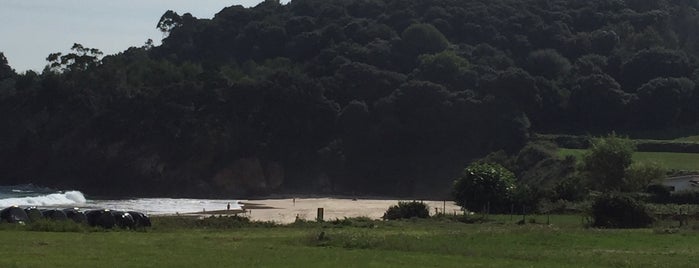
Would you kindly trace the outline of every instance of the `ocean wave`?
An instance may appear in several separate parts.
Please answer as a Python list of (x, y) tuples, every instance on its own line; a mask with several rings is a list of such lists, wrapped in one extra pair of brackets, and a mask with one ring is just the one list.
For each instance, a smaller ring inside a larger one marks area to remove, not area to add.
[(153, 215), (164, 215), (180, 213), (192, 213), (208, 211), (226, 210), (230, 204), (230, 210), (238, 210), (242, 209), (242, 205), (236, 200), (200, 199), (184, 199), (162, 198), (137, 198), (139, 199), (117, 200), (89, 200), (84, 206), (95, 208), (108, 208), (116, 210), (134, 210)]
[(87, 200), (82, 192), (73, 190), (69, 191), (64, 191), (27, 184), (27, 185), (0, 186), (0, 209), (11, 206), (15, 206), (28, 207), (33, 206), (46, 208), (47, 207), (78, 207), (84, 209), (94, 209), (131, 210), (144, 212), (149, 214), (162, 215), (208, 211), (227, 210), (229, 205), (231, 210), (241, 210), (243, 205), (234, 199), (223, 200), (213, 199), (162, 198), (143, 198), (110, 200), (100, 199), (93, 199)]
[(56, 193), (38, 196), (24, 197), (20, 197), (0, 199), (0, 208), (14, 205), (21, 206), (57, 206), (64, 205), (83, 204), (87, 202), (85, 196), (79, 191), (67, 191), (63, 193)]

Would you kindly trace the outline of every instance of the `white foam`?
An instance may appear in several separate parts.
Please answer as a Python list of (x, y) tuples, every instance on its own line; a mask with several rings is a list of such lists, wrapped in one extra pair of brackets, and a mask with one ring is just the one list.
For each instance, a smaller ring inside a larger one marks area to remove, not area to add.
[[(203, 199), (153, 198), (122, 199), (116, 200), (86, 200), (85, 196), (80, 191), (66, 191), (61, 193), (53, 193), (36, 196), (0, 198), (0, 209), (14, 205), (25, 207), (29, 206), (44, 207), (77, 207), (87, 209), (103, 208), (117, 210), (133, 210), (158, 215), (166, 214), (187, 213), (220, 210), (226, 210), (230, 204), (230, 210), (238, 210), (243, 207), (237, 200)], [(30, 191), (22, 188), (15, 188), (10, 191), (15, 194), (22, 192), (30, 193), (34, 192), (33, 187)]]
[(57, 193), (39, 196), (29, 197), (8, 198), (4, 199), (0, 199), (0, 207), (4, 207), (16, 205), (21, 206), (58, 206), (65, 205), (82, 204), (86, 203), (86, 199), (82, 193), (78, 191), (67, 191), (63, 193)]
[(206, 211), (225, 210), (230, 203), (230, 209), (233, 210), (243, 209), (238, 200), (199, 199), (186, 199), (164, 198), (140, 198), (138, 199), (116, 200), (90, 200), (84, 205), (90, 208), (106, 208), (118, 210), (133, 210), (143, 212), (148, 214), (157, 215), (183, 213), (189, 213)]

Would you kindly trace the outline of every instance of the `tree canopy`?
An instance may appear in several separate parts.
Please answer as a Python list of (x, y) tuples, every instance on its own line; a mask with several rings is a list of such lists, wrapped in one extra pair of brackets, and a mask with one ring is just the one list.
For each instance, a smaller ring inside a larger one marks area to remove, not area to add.
[(513, 173), (498, 164), (478, 163), (474, 163), (463, 170), (462, 175), (455, 180), (452, 194), (456, 204), (467, 210), (472, 211), (486, 212), (486, 210), (494, 212), (499, 212), (506, 211), (515, 191), (515, 178)]
[(632, 163), (632, 154), (635, 150), (633, 143), (626, 138), (620, 137), (615, 134), (610, 134), (608, 137), (594, 139), (590, 148), (583, 156), (581, 166), (582, 173), (589, 181), (593, 189), (604, 191), (619, 191), (625, 188), (625, 173)]
[(447, 196), (451, 180), (459, 175), (464, 165), (495, 151), (518, 152), (534, 132), (607, 133), (613, 131), (658, 131), (697, 125), (699, 100), (696, 89), (699, 48), (699, 5), (692, 1), (680, 1), (452, 0), (400, 1), (384, 0), (293, 0), (286, 4), (267, 0), (254, 7), (227, 6), (210, 19), (199, 19), (188, 13), (165, 12), (155, 27), (164, 33), (161, 46), (148, 42), (113, 55), (102, 55), (99, 49), (75, 44), (70, 52), (50, 54), (45, 71), (16, 74), (0, 55), (0, 138), (0, 169), (6, 184), (31, 182), (61, 188), (78, 188), (94, 194), (131, 193), (135, 195), (206, 195), (259, 194), (280, 191)]

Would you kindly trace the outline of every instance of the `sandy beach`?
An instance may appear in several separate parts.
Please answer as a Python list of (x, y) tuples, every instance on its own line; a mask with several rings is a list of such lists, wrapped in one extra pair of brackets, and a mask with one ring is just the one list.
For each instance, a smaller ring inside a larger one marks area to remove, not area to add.
[[(315, 220), (318, 208), (324, 208), (324, 220), (332, 220), (337, 218), (365, 216), (374, 219), (379, 219), (390, 206), (395, 205), (400, 201), (413, 201), (409, 200), (351, 199), (347, 198), (288, 198), (285, 199), (241, 200), (240, 202), (245, 211), (232, 210), (228, 211), (224, 210), (208, 211), (205, 213), (196, 213), (201, 216), (210, 215), (225, 215), (236, 214), (248, 217), (252, 220), (261, 221), (272, 221), (280, 223), (289, 223), (294, 222), (297, 216), (301, 219), (311, 220)], [(441, 212), (445, 205), (447, 213), (456, 213), (460, 212), (460, 208), (451, 201), (422, 201), (430, 207), (430, 215), (435, 214), (435, 207)]]

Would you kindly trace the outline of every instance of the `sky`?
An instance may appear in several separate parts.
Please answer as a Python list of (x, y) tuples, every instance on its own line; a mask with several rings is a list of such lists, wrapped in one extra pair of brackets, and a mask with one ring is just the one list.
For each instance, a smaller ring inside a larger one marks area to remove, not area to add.
[(4, 53), (11, 67), (20, 73), (29, 70), (41, 71), (46, 64), (46, 57), (52, 52), (68, 52), (74, 43), (79, 43), (86, 47), (99, 49), (106, 55), (114, 54), (133, 46), (141, 46), (150, 38), (158, 46), (164, 35), (156, 28), (157, 23), (164, 12), (171, 9), (179, 14), (189, 13), (198, 18), (211, 18), (224, 7), (235, 5), (254, 6), (262, 0), (59, 0), (0, 0), (0, 52)]

